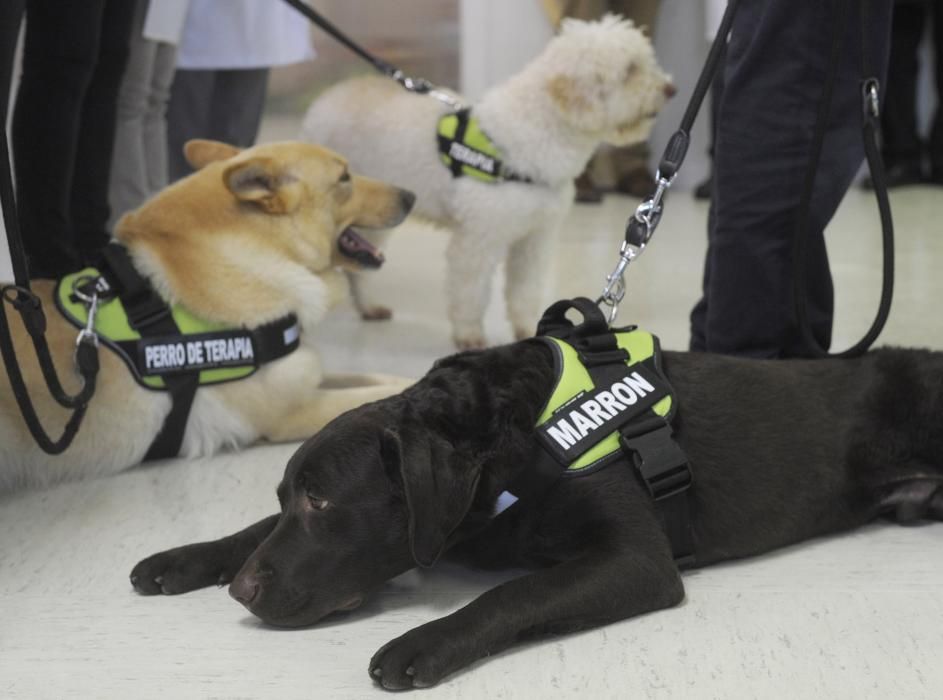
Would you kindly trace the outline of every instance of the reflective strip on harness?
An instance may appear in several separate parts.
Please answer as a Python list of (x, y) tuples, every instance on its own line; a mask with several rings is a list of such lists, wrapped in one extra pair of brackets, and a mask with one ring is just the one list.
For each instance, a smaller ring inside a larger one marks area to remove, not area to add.
[(579, 354), (569, 343), (554, 337), (545, 337), (554, 349), (557, 383), (537, 422), (536, 433), (543, 447), (571, 472), (603, 464), (622, 455), (619, 429), (650, 410), (660, 417), (668, 417), (672, 408), (670, 387), (655, 367), (655, 338), (647, 332), (635, 330), (615, 334), (617, 345), (629, 354), (624, 369), (612, 373), (605, 386), (595, 386), (592, 378), (580, 359)]

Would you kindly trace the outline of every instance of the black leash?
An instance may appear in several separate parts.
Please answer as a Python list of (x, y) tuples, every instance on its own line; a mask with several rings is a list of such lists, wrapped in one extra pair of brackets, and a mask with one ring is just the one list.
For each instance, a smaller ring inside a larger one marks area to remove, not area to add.
[[(32, 291), (29, 284), (29, 274), (17, 216), (8, 145), (5, 129), (0, 130), (0, 198), (14, 275), (15, 284), (0, 287), (0, 352), (18, 406), (31, 435), (43, 451), (53, 455), (61, 454), (71, 445), (85, 415), (89, 402), (94, 394), (99, 367), (97, 338), (92, 332), (84, 331), (79, 334), (75, 354), (75, 363), (84, 385), (76, 395), (70, 395), (62, 387), (45, 338), (46, 320), (41, 301)], [(19, 313), (29, 334), (48, 389), (58, 404), (72, 412), (59, 438), (54, 440), (44, 429), (31, 400), (19, 366), (5, 307), (8, 302)]]
[[(817, 341), (811, 331), (804, 283), (811, 202), (817, 168), (823, 147), (829, 112), (843, 46), (844, 31), (847, 24), (850, 0), (844, 0), (840, 17), (835, 24), (835, 36), (799, 205), (793, 251), (794, 281), (794, 300), (799, 329), (810, 351), (820, 357), (854, 357), (867, 351), (882, 331), (888, 317), (893, 294), (894, 268), (893, 226), (884, 167), (876, 141), (880, 131), (879, 108), (879, 82), (869, 64), (867, 50), (868, 0), (861, 2), (863, 133), (864, 149), (878, 204), (882, 229), (883, 268), (882, 289), (878, 312), (871, 327), (860, 341), (841, 353), (829, 354)], [(624, 272), (628, 265), (644, 251), (661, 219), (665, 196), (682, 165), (690, 142), (690, 131), (715, 74), (721, 67), (723, 52), (740, 0), (729, 0), (720, 25), (678, 129), (669, 140), (658, 166), (655, 192), (641, 203), (627, 224), (618, 262), (596, 303), (609, 308), (609, 323), (614, 321), (625, 292)]]
[(643, 252), (654, 233), (662, 216), (665, 197), (684, 161), (690, 142), (690, 132), (716, 73), (721, 67), (727, 41), (740, 0), (729, 0), (718, 29), (678, 129), (671, 136), (663, 152), (656, 175), (656, 191), (643, 201), (626, 224), (624, 241), (620, 247), (619, 262), (607, 278), (607, 283), (596, 303), (609, 308), (608, 319), (610, 324), (616, 320), (619, 304), (625, 296), (625, 285), (624, 274), (628, 265)]
[(416, 78), (406, 75), (402, 70), (372, 54), (364, 48), (355, 42), (303, 0), (283, 0), (289, 5), (307, 18), (314, 24), (368, 63), (381, 73), (394, 80), (407, 90), (419, 94), (426, 94), (454, 107), (461, 107), (461, 102), (438, 86), (423, 78)]
[(868, 17), (869, 1), (861, 2), (862, 135), (866, 159), (878, 205), (882, 231), (883, 266), (881, 295), (876, 315), (869, 329), (861, 339), (849, 348), (839, 353), (829, 353), (814, 336), (809, 317), (805, 281), (812, 199), (817, 168), (821, 159), (840, 58), (844, 49), (844, 33), (842, 29), (847, 26), (851, 2), (844, 0), (841, 4), (831, 51), (830, 63), (820, 102), (812, 146), (801, 193), (793, 251), (795, 307), (799, 330), (808, 349), (817, 357), (850, 358), (865, 353), (878, 337), (888, 318), (892, 301), (894, 281), (894, 232), (883, 161), (877, 143), (880, 126), (879, 101), (879, 82), (871, 67), (867, 50)]

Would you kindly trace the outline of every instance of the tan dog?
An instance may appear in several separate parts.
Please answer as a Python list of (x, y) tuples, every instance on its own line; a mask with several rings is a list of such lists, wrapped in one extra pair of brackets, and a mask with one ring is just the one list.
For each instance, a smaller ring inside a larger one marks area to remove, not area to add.
[[(287, 441), (304, 439), (345, 410), (401, 391), (407, 380), (377, 375), (324, 376), (311, 333), (332, 303), (347, 290), (339, 267), (351, 270), (382, 263), (382, 255), (348, 226), (371, 228), (395, 226), (409, 213), (414, 195), (377, 181), (351, 175), (343, 158), (315, 145), (296, 143), (267, 144), (243, 151), (217, 142), (191, 141), (185, 153), (198, 172), (174, 184), (119, 221), (114, 236), (128, 248), (134, 266), (167, 302), (179, 304), (204, 320), (254, 328), (293, 312), (300, 319), (300, 348), (239, 381), (201, 387), (195, 396), (180, 455), (191, 458), (260, 440)], [(168, 393), (142, 388), (114, 352), (102, 347), (98, 389), (74, 444), (63, 456), (49, 457), (34, 444), (16, 405), (5, 374), (0, 371), (0, 491), (117, 472), (140, 462), (172, 406)], [(68, 391), (80, 387), (71, 368), (77, 330), (54, 308), (52, 282), (36, 282), (35, 290), (42, 300), (50, 323), (47, 336), (57, 368)], [(50, 433), (58, 435), (67, 415), (49, 396), (20, 318), (11, 318), (16, 349), (39, 415)]]

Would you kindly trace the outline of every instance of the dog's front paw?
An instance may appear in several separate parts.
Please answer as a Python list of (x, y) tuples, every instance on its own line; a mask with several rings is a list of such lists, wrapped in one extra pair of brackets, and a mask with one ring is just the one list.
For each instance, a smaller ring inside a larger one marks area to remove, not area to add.
[(471, 350), (479, 350), (487, 348), (487, 342), (484, 334), (454, 334), (453, 340), (457, 348), (462, 351)]
[(230, 571), (217, 543), (201, 543), (176, 548), (150, 556), (137, 564), (133, 569), (130, 575), (131, 584), (138, 592), (147, 595), (165, 594), (170, 595), (178, 594), (213, 585), (224, 585), (233, 579), (234, 572)]
[(372, 658), (369, 667), (370, 676), (386, 690), (404, 690), (414, 688), (425, 688), (433, 686), (446, 676), (475, 661), (480, 655), (474, 654), (470, 645), (467, 631), (449, 629), (443, 620), (438, 620), (412, 630), (383, 646)]
[(360, 309), (361, 318), (366, 321), (379, 321), (392, 319), (393, 311), (387, 307), (379, 305), (362, 306)]

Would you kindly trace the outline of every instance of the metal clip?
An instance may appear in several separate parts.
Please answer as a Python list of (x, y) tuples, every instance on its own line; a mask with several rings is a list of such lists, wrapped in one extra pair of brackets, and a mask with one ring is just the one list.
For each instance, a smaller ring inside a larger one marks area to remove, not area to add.
[(869, 78), (864, 81), (862, 88), (863, 96), (863, 105), (866, 115), (876, 119), (880, 117), (879, 84), (877, 78)]
[[(90, 339), (95, 346), (99, 346), (99, 338), (94, 329), (99, 302), (99, 278), (94, 278), (87, 276), (83, 276), (74, 280), (72, 293), (88, 307), (88, 315), (85, 326), (79, 333), (76, 339), (76, 347), (80, 346), (86, 339)], [(86, 286), (88, 282), (92, 283)]]
[(625, 295), (625, 271), (629, 264), (639, 256), (645, 249), (660, 221), (663, 209), (664, 195), (673, 183), (674, 178), (664, 178), (659, 171), (656, 175), (657, 186), (653, 195), (640, 203), (626, 227), (625, 239), (620, 248), (619, 260), (616, 266), (606, 279), (606, 284), (601, 296), (597, 300), (597, 305), (609, 307), (608, 322), (611, 326), (618, 314), (618, 308)]

